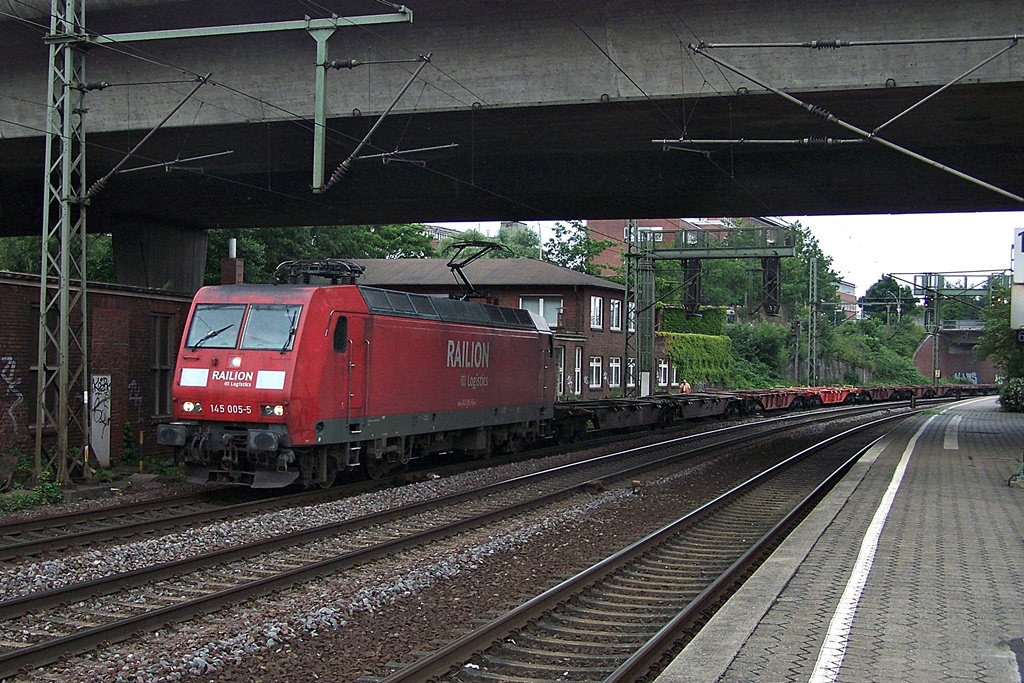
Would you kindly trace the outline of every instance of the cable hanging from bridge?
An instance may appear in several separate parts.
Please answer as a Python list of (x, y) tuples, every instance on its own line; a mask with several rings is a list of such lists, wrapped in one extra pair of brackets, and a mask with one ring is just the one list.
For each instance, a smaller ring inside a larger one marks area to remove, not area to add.
[(406, 83), (401, 89), (388, 107), (380, 116), (355, 149), (336, 169), (327, 182), (321, 187), (313, 189), (314, 193), (321, 193), (328, 190), (345, 176), (358, 156), (360, 151), (368, 144), (370, 139), (385, 119), (391, 112), (431, 59), (432, 53), (419, 56), (420, 64)]
[(199, 77), (196, 85), (178, 104), (127, 153), (109, 172), (94, 183), (85, 194), (84, 200), (89, 200), (102, 190), (113, 176), (117, 174), (140, 147), (144, 144), (198, 91), (208, 80), (212, 74), (208, 73), (204, 76)]
[(862, 137), (866, 140), (873, 140), (886, 147), (942, 171), (994, 192), (1024, 205), (1024, 198), (1018, 195), (922, 155), (843, 120), (821, 107), (806, 102), (784, 91), (758, 79), (752, 75), (720, 59), (709, 54), (705, 45), (691, 43), (688, 48), (695, 54), (702, 56), (716, 64), (750, 81), (756, 85), (800, 107), (809, 112)]
[(1007, 35), (936, 38), (906, 39), (854, 40), (850, 41), (834, 39), (791, 42), (745, 43), (714, 43), (702, 41), (698, 43), (698, 48), (715, 49), (783, 49), (802, 48), (816, 50), (835, 50), (848, 47), (873, 47), (919, 45), (948, 44), (979, 42), (996, 42), (1009, 41), (1016, 42), (1024, 36), (1016, 34)]

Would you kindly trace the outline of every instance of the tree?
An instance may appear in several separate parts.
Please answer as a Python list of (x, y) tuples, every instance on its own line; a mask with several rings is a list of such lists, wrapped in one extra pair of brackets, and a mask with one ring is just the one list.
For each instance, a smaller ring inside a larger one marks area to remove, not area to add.
[(567, 224), (555, 223), (554, 236), (545, 243), (546, 258), (553, 263), (574, 270), (596, 276), (601, 273), (601, 265), (593, 262), (594, 258), (616, 243), (611, 240), (595, 240), (591, 238), (586, 225), (579, 221), (573, 220)]
[[(0, 270), (33, 274), (40, 274), (41, 244), (41, 236), (25, 236), (4, 238), (0, 239)], [(108, 234), (89, 234), (86, 238), (86, 279), (95, 282), (116, 283), (112, 247), (112, 237)]]
[(909, 286), (901, 285), (891, 275), (886, 275), (868, 288), (864, 296), (860, 300), (866, 317), (883, 319), (888, 324), (899, 321), (905, 317), (909, 319), (913, 318), (920, 310), (917, 300)]
[(241, 230), (210, 230), (205, 281), (208, 285), (220, 282), (220, 262), (226, 255), (228, 237), (236, 237), (237, 256), (245, 261), (245, 279), (249, 282), (268, 282), (277, 266), (283, 261), (337, 258), (343, 259), (416, 258), (435, 256), (436, 252), (423, 226), (416, 224), (388, 224), (384, 225), (322, 226), (287, 228), (260, 228)]
[(1005, 374), (1007, 378), (1024, 377), (1024, 346), (1017, 343), (1017, 331), (1011, 327), (1011, 310), (1009, 289), (1001, 284), (995, 284), (989, 304), (981, 311), (981, 318), (984, 323), (984, 330), (974, 352), (977, 357), (992, 360)]

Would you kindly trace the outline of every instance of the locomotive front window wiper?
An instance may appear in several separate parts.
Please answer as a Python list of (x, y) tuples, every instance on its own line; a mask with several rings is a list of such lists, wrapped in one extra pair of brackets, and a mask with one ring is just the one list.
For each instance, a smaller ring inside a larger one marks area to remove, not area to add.
[(288, 351), (297, 331), (297, 327), (298, 309), (293, 311), (291, 318), (288, 336), (281, 349), (279, 353), (283, 354)]
[(215, 337), (233, 327), (234, 327), (234, 323), (230, 324), (217, 330), (212, 329), (202, 337), (191, 347), (191, 351), (195, 351), (206, 341)]

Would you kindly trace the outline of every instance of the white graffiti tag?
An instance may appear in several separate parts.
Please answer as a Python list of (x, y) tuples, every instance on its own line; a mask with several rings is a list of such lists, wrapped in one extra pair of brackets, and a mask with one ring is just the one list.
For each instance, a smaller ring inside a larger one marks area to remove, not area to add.
[(14, 396), (15, 400), (10, 404), (6, 412), (10, 416), (14, 431), (18, 432), (18, 422), (16, 413), (23, 412), (24, 408), (20, 411), (15, 410), (23, 403), (23, 393), (17, 389), (22, 380), (16, 377), (16, 363), (13, 358), (8, 356), (0, 359), (0, 377), (6, 385), (6, 396)]

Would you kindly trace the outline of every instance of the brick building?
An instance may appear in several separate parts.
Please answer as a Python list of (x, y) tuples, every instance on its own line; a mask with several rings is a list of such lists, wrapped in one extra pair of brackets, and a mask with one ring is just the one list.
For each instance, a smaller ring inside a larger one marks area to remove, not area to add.
[[(121, 457), (125, 431), (137, 444), (139, 432), (143, 432), (143, 448), (155, 447), (155, 425), (170, 416), (171, 384), (181, 331), (191, 300), (190, 296), (132, 287), (91, 283), (88, 287), (89, 326), (87, 332), (91, 378), (108, 390), (109, 402), (93, 408), (93, 416), (99, 427), (93, 439), (93, 453), (102, 460), (104, 453), (97, 448), (104, 442), (109, 444), (108, 455), (115, 461)], [(0, 312), (0, 454), (5, 454), (16, 448), (27, 454), (35, 450), (39, 296), (39, 276), (1, 272), (0, 277), (0, 299), (4, 302)], [(69, 434), (69, 443), (76, 448), (82, 446), (80, 434)], [(53, 440), (44, 433), (44, 448)], [(72, 368), (81, 361), (77, 358), (71, 358)]]
[[(557, 394), (563, 398), (599, 398), (621, 394), (635, 382), (634, 363), (625, 357), (625, 333), (628, 322), (622, 285), (534, 259), (480, 259), (469, 265), (466, 274), (473, 286), (484, 294), (486, 302), (505, 306), (526, 308), (545, 317), (554, 332), (555, 359), (558, 370)], [(360, 284), (435, 295), (461, 295), (460, 286), (443, 259), (384, 259), (380, 260), (356, 260), (367, 270), (359, 280)], [(678, 378), (663, 354), (657, 359), (656, 391), (667, 391), (678, 386)]]

